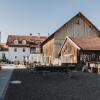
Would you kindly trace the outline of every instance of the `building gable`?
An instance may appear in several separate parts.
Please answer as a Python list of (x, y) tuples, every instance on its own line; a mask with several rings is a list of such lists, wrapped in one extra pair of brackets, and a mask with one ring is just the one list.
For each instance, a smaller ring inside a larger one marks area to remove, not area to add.
[(65, 49), (68, 49), (66, 47), (69, 42), (70, 44), (70, 45), (79, 50), (93, 50), (98, 51), (99, 50), (100, 52), (100, 38), (95, 37), (97, 38), (76, 38), (70, 37), (66, 37), (66, 39), (64, 41), (62, 46), (61, 47), (59, 51), (59, 55), (62, 54), (60, 53), (65, 51)]
[(64, 41), (58, 53), (60, 55), (61, 52), (65, 52), (64, 51), (66, 47), (67, 43), (71, 43), (69, 44), (71, 45), (77, 49), (80, 50), (81, 49), (80, 46), (75, 43), (71, 38), (67, 36)]
[[(72, 34), (73, 35), (73, 34), (76, 34), (79, 35), (79, 33), (78, 34), (75, 32), (72, 31), (72, 32), (68, 32), (73, 26), (75, 30), (75, 25), (74, 26), (72, 25), (73, 23), (80, 24), (81, 21), (83, 23), (84, 22), (85, 24), (84, 24), (84, 27), (88, 27), (88, 30), (86, 30), (84, 29), (84, 31), (83, 32), (87, 32), (88, 33), (90, 30), (89, 29), (91, 29), (92, 28), (92, 30), (94, 30), (95, 31), (95, 34), (96, 36), (100, 37), (100, 31), (96, 27), (95, 25), (93, 25), (91, 21), (88, 20), (80, 11), (78, 14), (73, 17), (59, 28), (46, 39), (44, 40), (43, 43), (41, 44), (42, 46), (44, 44), (51, 39), (50, 38), (54, 38), (54, 35), (56, 37), (58, 33), (60, 35), (64, 34), (64, 36), (63, 37), (67, 35), (67, 36), (69, 36), (69, 34), (71, 35)], [(69, 27), (69, 29), (67, 30), (67, 27)], [(78, 21), (79, 18), (80, 22)], [(88, 35), (91, 35), (91, 34), (88, 34)], [(61, 34), (61, 33), (63, 33)], [(76, 20), (77, 19), (77, 20)], [(90, 32), (91, 33), (91, 32)], [(60, 33), (60, 34), (59, 33)], [(55, 35), (56, 35), (56, 36)]]
[(54, 56), (57, 57), (58, 55), (59, 49), (60, 49), (63, 42), (66, 36), (78, 38), (83, 37), (81, 38), (85, 38), (89, 37), (87, 38), (92, 37), (100, 37), (100, 33), (98, 29), (81, 13), (79, 13), (71, 19), (57, 30), (54, 34), (54, 44), (55, 48), (54, 53), (55, 51)]
[(72, 18), (66, 23), (62, 26), (56, 31), (55, 31), (54, 35), (55, 39), (63, 39), (67, 36), (76, 37), (100, 37), (100, 31), (95, 27), (96, 26), (92, 24), (82, 13), (79, 13)]

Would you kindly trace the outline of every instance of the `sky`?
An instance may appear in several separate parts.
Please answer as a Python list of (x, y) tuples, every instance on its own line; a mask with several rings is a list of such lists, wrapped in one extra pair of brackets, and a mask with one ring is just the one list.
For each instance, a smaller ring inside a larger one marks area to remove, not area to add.
[(65, 23), (75, 15), (79, 12), (82, 12), (99, 30), (100, 28), (100, 0), (0, 0), (0, 24), (1, 40), (2, 42), (6, 42), (8, 35), (29, 35), (31, 32), (33, 35), (37, 35), (37, 33), (40, 33), (42, 35), (48, 35), (48, 33), (51, 34), (55, 31), (62, 25)]

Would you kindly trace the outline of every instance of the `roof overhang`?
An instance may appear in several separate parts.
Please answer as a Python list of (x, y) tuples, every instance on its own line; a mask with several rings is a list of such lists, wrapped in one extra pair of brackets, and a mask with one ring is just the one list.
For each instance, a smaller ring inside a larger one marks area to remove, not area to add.
[(73, 42), (70, 37), (66, 36), (66, 37), (58, 53), (59, 56), (61, 52), (61, 51), (63, 48), (67, 40), (70, 41), (70, 42), (73, 46), (79, 50), (81, 49), (75, 42), (74, 44), (74, 40)]

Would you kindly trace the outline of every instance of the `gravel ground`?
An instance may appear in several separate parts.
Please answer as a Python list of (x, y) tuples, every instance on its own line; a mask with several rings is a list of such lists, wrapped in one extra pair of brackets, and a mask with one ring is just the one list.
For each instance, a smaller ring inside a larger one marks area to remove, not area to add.
[(19, 80), (23, 83), (19, 84), (12, 84), (10, 83), (6, 93), (5, 100), (100, 100), (100, 75), (87, 73), (77, 72), (73, 72), (72, 74), (72, 78), (68, 78), (66, 74), (64, 73), (52, 73), (42, 74), (34, 72), (33, 73), (28, 70), (24, 69), (16, 69), (13, 74), (11, 80)]

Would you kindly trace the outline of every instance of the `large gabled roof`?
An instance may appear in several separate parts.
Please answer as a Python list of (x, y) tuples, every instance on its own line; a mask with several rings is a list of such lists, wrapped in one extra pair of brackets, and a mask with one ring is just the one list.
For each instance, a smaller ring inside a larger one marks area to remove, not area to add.
[(98, 36), (100, 36), (100, 32), (98, 28), (90, 21), (80, 12), (77, 14), (64, 24), (53, 33), (41, 43), (41, 47), (43, 45), (48, 41), (53, 38), (57, 31), (58, 31), (64, 26), (69, 23), (75, 18), (79, 16), (80, 16), (93, 26), (97, 31), (99, 33)]
[[(16, 40), (20, 41), (25, 40), (28, 42), (42, 42), (48, 37), (44, 36), (27, 36), (13, 35), (9, 35), (7, 41), (7, 45), (10, 46), (8, 45), (14, 46), (15, 45), (14, 42)], [(19, 46), (20, 46), (20, 45), (19, 44)], [(26, 44), (26, 46), (27, 46), (27, 45)]]
[(8, 45), (7, 47), (6, 43), (1, 43), (0, 47), (0, 51), (8, 51)]

